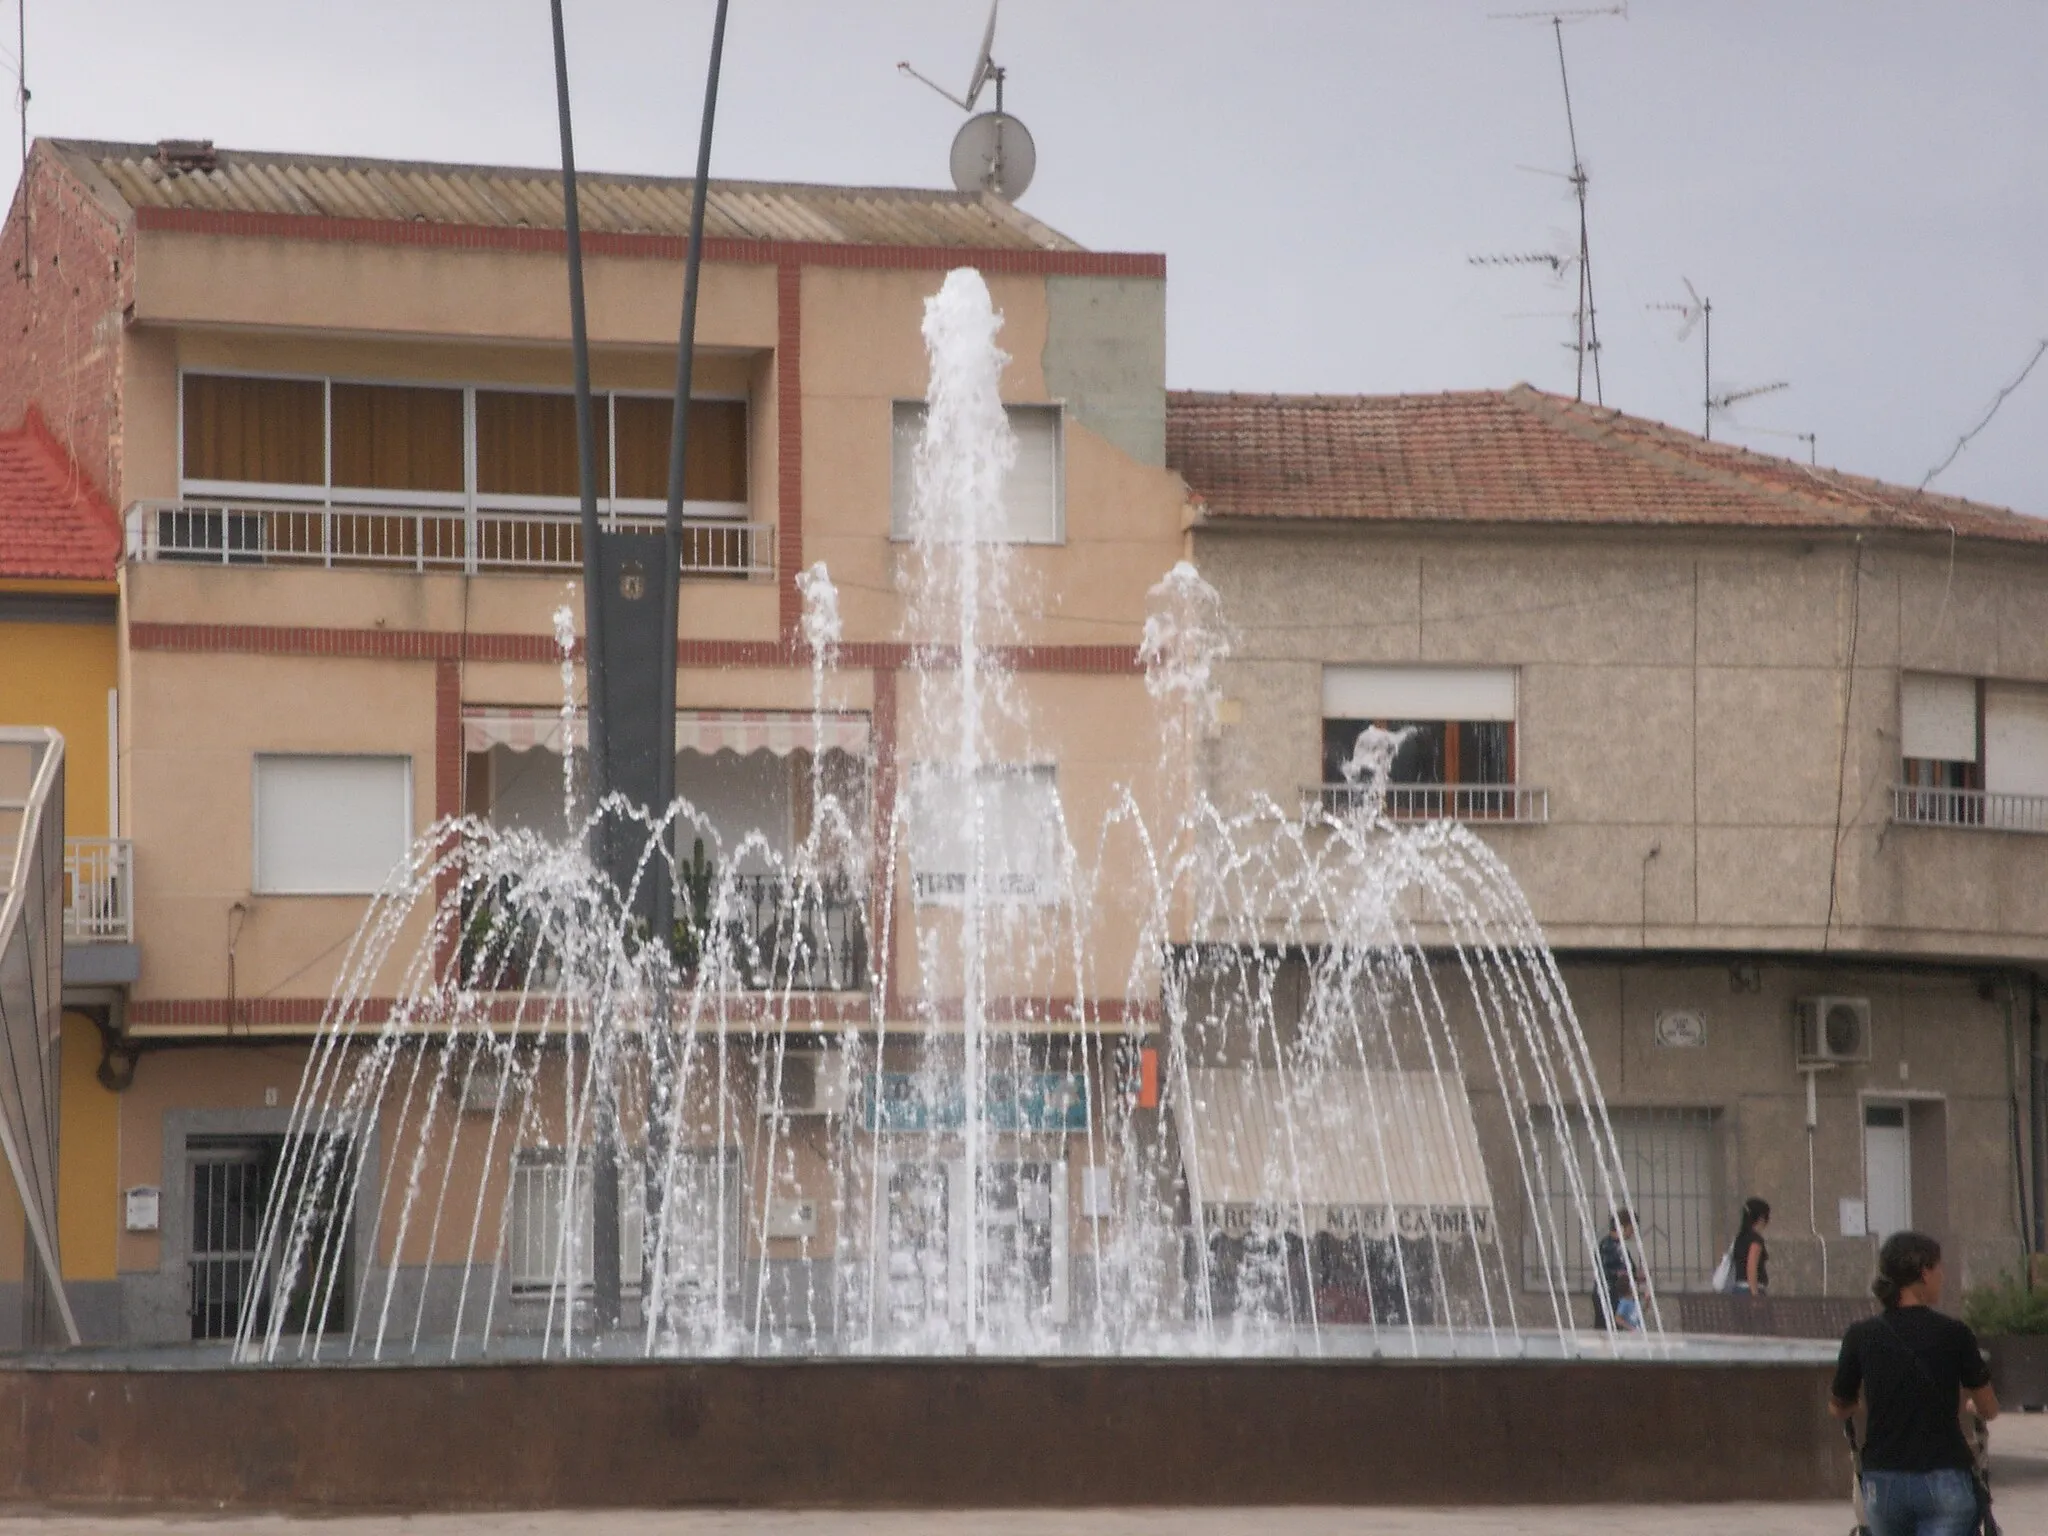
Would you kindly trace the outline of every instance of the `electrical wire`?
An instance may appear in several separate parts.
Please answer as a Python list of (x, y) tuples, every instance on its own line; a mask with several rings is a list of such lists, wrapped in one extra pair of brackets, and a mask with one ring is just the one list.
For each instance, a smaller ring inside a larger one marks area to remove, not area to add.
[(2048, 350), (2048, 338), (2043, 338), (2037, 344), (2034, 352), (2017, 376), (2000, 389), (1982, 418), (1959, 438), (1947, 455), (1924, 476), (1917, 489), (1924, 491), (1934, 478), (1946, 470), (1972, 440), (1988, 426), (2004, 403), (2025, 381)]

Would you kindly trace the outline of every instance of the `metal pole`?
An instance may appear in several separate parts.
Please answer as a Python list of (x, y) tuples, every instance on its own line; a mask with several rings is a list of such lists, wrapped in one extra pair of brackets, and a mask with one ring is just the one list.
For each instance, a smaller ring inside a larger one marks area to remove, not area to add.
[[(695, 332), (710, 157), (728, 5), (728, 0), (717, 0), (708, 68), (686, 259), (671, 434), (666, 513), (666, 554), (663, 572), (664, 635), (669, 649), (662, 665), (661, 719), (672, 722), (677, 711), (675, 642), (679, 625), (680, 570), (686, 483), (689, 402), (692, 388)], [(667, 878), (656, 882), (656, 942), (669, 942), (674, 920), (674, 882)], [(660, 754), (657, 762), (658, 814), (665, 811), (675, 798), (675, 762), (673, 748)]]
[[(594, 437), (579, 216), (562, 3), (550, 0), (558, 100), (578, 452), (582, 550), (585, 590), (585, 659), (588, 741), (586, 761), (592, 805), (602, 802), (610, 787), (609, 743), (605, 707), (605, 653)], [(594, 1050), (589, 1061), (594, 1076), (592, 1273), (595, 1321), (600, 1332), (617, 1326), (621, 1317), (621, 1297), (616, 1086)], [(594, 818), (598, 864), (608, 870), (607, 839), (602, 820)]]
[(1711, 381), (1711, 298), (1702, 299), (1703, 333), (1703, 437), (1711, 440), (1711, 414), (1713, 407)]

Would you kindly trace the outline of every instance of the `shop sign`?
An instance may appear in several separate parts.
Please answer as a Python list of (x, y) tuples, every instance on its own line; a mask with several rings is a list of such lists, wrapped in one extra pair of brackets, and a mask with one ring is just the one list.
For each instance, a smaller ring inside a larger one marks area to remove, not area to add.
[(1269, 1202), (1256, 1203), (1205, 1204), (1204, 1215), (1209, 1231), (1228, 1237), (1270, 1236), (1281, 1233), (1328, 1232), (1341, 1237), (1411, 1241), (1472, 1236), (1483, 1242), (1493, 1241), (1493, 1214), (1490, 1207), (1367, 1205)]
[[(1087, 1131), (1089, 1120), (1087, 1081), (1082, 1073), (1013, 1073), (990, 1073), (983, 1108), (983, 1127), (994, 1132), (1074, 1133)], [(966, 1122), (966, 1097), (957, 1080), (935, 1086), (922, 1073), (886, 1072), (864, 1092), (864, 1125), (870, 1132), (921, 1133), (958, 1131)]]

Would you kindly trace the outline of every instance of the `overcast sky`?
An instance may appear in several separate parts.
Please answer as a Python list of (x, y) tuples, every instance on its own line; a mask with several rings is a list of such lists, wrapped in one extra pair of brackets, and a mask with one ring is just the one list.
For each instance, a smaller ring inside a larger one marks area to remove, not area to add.
[[(1816, 432), (1821, 463), (1917, 485), (2048, 336), (2048, 2), (1632, 0), (1627, 14), (1565, 27), (1579, 140), (1591, 181), (1592, 246), (1606, 403), (1699, 429), (1701, 338), (1649, 304), (1684, 298), (1686, 277), (1714, 301), (1715, 391), (1790, 382), (1717, 420), (1715, 436), (1801, 457)], [(1546, 22), (1488, 18), (1529, 0), (1005, 0), (996, 55), (1010, 70), (1007, 104), (1036, 134), (1040, 168), (1022, 206), (1090, 247), (1165, 252), (1169, 271), (1169, 382), (1190, 388), (1394, 392), (1531, 384), (1572, 392), (1571, 287), (1539, 268), (1477, 269), (1470, 255), (1576, 248), (1555, 40)], [(545, 0), (26, 0), (32, 133), (107, 138), (209, 137), (226, 146), (544, 165), (558, 156)], [(714, 175), (941, 186), (959, 111), (894, 70), (906, 57), (959, 90), (986, 17), (985, 0), (733, 0)], [(592, 169), (681, 174), (692, 165), (712, 0), (567, 0), (580, 164)], [(2048, 515), (2048, 360), (1935, 486)]]

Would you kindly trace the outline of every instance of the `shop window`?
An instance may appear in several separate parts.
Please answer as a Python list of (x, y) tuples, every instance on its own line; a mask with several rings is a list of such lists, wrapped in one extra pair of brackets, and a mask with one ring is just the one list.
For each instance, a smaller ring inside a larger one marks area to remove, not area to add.
[(367, 895), (379, 890), (407, 856), (412, 839), (411, 759), (399, 756), (260, 755), (254, 763), (254, 890), (267, 894)]
[(182, 382), (182, 475), (186, 481), (283, 488), (322, 487), (326, 482), (326, 423), (325, 384), (319, 379), (264, 378), (187, 373)]
[[(991, 542), (1022, 543), (1059, 543), (1064, 537), (1063, 438), (1061, 408), (1056, 405), (1005, 405), (1005, 411), (1017, 442), (1017, 460), (1003, 481), (1001, 506)], [(915, 453), (924, 430), (927, 406), (921, 401), (897, 401), (893, 410), (892, 537), (911, 538), (915, 477)]]

